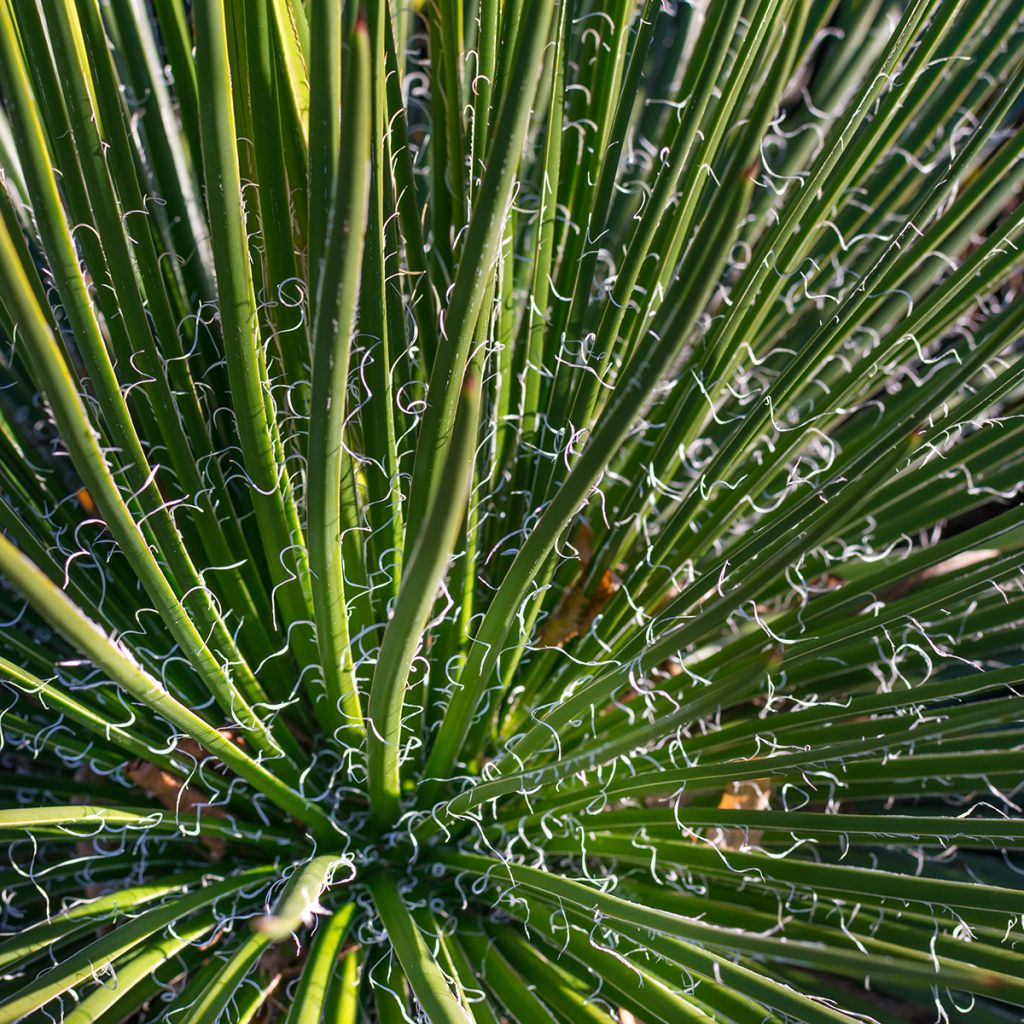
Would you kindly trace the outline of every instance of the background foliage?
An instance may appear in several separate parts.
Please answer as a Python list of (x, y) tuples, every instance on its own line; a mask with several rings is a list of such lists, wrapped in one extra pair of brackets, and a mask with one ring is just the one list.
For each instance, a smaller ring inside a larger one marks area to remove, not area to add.
[(1022, 459), (1022, 24), (1017, 0), (439, 0), (415, 5), (297, 0), (0, 0), (0, 572), (2, 711), (0, 1021), (575, 1022), (1016, 1022), (1024, 997), (1021, 785)]

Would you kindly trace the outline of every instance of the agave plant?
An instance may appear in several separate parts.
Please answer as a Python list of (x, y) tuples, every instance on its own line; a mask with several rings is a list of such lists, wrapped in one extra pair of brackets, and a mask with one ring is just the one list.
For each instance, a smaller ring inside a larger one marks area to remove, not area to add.
[(3, 845), (0, 1022), (603, 1022), (1017, 1022), (1024, 999), (1022, 591), (1023, 204), (1024, 25), (1018, 0), (443, 0), (420, 4), (315, 0), (0, 0), (0, 517)]

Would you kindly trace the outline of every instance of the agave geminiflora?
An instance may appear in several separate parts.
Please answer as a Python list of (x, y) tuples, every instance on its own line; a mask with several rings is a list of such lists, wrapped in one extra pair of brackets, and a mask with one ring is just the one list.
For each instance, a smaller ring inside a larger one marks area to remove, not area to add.
[(570, 1021), (1013, 1021), (1024, 1004), (1020, 808), (1024, 510), (1016, 506), (1024, 438), (1021, 273), (1024, 44), (1018, 0), (464, 0), (415, 5), (304, 0), (1, 0), (0, 447), (4, 895), (0, 1021)]

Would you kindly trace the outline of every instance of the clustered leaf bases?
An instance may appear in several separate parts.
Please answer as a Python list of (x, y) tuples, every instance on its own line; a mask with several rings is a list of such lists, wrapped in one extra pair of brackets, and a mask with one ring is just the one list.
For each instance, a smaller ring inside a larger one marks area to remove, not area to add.
[(0, 0), (0, 842), (0, 1023), (447, 1024), (1012, 1024), (1024, 1005), (1023, 505), (1024, 15), (1016, 0)]

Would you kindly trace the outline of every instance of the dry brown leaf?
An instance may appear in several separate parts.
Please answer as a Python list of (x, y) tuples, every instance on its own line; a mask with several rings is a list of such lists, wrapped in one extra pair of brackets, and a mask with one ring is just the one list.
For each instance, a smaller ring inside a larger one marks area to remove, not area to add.
[(566, 595), (547, 621), (538, 641), (540, 646), (560, 649), (569, 641), (586, 632), (620, 585), (620, 580), (607, 570), (601, 577), (593, 593), (588, 597), (579, 586), (574, 586)]
[(579, 525), (573, 538), (573, 545), (577, 552), (578, 558), (583, 569), (589, 567), (593, 557), (593, 530), (588, 523), (584, 522)]
[[(127, 770), (128, 777), (148, 794), (154, 797), (167, 809), (186, 818), (197, 818), (201, 815), (222, 819), (226, 817), (223, 808), (211, 805), (208, 796), (194, 785), (185, 783), (175, 775), (152, 763), (140, 759), (131, 763)], [(225, 841), (217, 836), (203, 834), (198, 837), (214, 860), (219, 860), (226, 851)], [(203, 749), (190, 738), (179, 742), (178, 750), (199, 760), (204, 756)], [(225, 730), (221, 730), (225, 738), (234, 740), (233, 734)]]
[(572, 545), (576, 551), (580, 566), (575, 582), (563, 595), (561, 600), (545, 622), (538, 640), (539, 647), (561, 648), (568, 642), (588, 630), (609, 599), (619, 587), (620, 581), (610, 570), (602, 575), (592, 593), (587, 595), (582, 584), (593, 557), (593, 529), (585, 522), (579, 525), (573, 538)]
[(579, 633), (578, 625), (583, 616), (587, 603), (586, 595), (580, 590), (573, 587), (564, 597), (546, 621), (538, 639), (539, 647), (560, 648)]
[[(766, 778), (733, 781), (727, 786), (718, 804), (718, 809), (764, 811), (769, 808), (773, 789), (771, 779)], [(711, 842), (720, 849), (734, 850), (759, 846), (763, 835), (762, 830), (718, 828), (713, 830)]]

